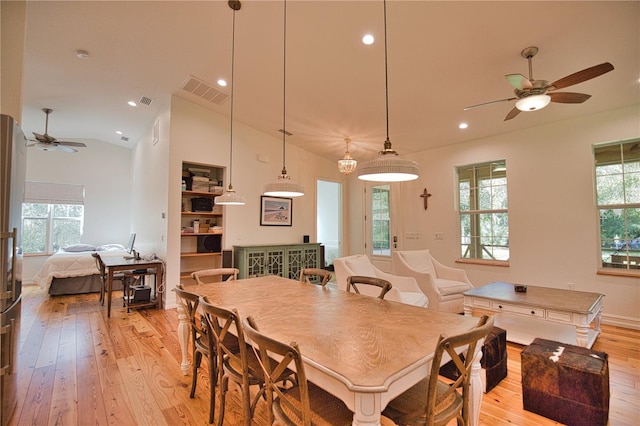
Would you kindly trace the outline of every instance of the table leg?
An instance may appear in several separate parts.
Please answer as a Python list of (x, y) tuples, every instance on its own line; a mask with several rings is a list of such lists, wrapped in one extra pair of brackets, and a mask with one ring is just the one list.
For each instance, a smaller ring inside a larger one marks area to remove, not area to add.
[(463, 305), (464, 315), (467, 316), (472, 316), (472, 307), (469, 305), (465, 305), (467, 304)]
[(576, 336), (577, 346), (583, 347), (587, 347), (588, 345), (588, 339), (589, 327), (588, 325), (586, 326), (576, 326)]
[(189, 334), (190, 328), (189, 319), (181, 303), (178, 303), (177, 310), (179, 322), (178, 329), (178, 337), (182, 356), (181, 369), (184, 376), (188, 375), (190, 364), (188, 358), (188, 352)]
[(469, 408), (470, 412), (469, 419), (471, 425), (479, 425), (479, 417), (482, 399), (482, 381), (480, 376), (481, 366), (480, 361), (482, 357), (482, 351), (479, 350), (474, 358), (471, 371), (470, 384), (470, 389)]
[(352, 425), (357, 426), (380, 426), (380, 418), (382, 409), (381, 404), (381, 395), (372, 393), (355, 393), (355, 410)]
[(113, 282), (113, 270), (109, 269), (108, 273), (107, 288), (107, 317), (110, 318), (111, 305)]

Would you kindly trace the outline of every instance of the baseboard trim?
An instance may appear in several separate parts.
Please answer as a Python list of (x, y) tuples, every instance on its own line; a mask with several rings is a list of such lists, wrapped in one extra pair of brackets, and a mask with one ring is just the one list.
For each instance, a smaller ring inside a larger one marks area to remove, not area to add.
[(622, 316), (603, 313), (602, 318), (602, 323), (605, 324), (629, 329), (640, 330), (640, 318), (635, 318)]

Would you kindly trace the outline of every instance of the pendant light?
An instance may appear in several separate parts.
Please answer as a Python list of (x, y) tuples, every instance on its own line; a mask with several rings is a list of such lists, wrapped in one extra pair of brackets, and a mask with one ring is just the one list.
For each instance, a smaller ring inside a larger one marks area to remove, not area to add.
[(236, 11), (240, 10), (241, 6), (241, 2), (238, 0), (229, 0), (228, 5), (233, 11), (232, 38), (231, 83), (230, 92), (230, 145), (229, 176), (229, 184), (227, 189), (224, 194), (215, 198), (215, 204), (222, 205), (245, 205), (245, 198), (237, 194), (232, 185), (232, 174), (233, 152), (233, 117), (234, 95), (234, 73), (235, 51), (235, 17)]
[(346, 147), (346, 151), (342, 159), (338, 160), (338, 170), (345, 175), (352, 173), (356, 169), (357, 165), (357, 161), (350, 156), (349, 149), (349, 144), (351, 140), (349, 138), (345, 138)]
[(389, 110), (388, 79), (387, 52), (387, 23), (386, 0), (384, 0), (384, 46), (385, 68), (385, 87), (386, 109), (386, 138), (383, 151), (380, 151), (377, 159), (363, 163), (358, 169), (358, 179), (367, 181), (384, 182), (393, 182), (408, 181), (418, 179), (419, 171), (418, 165), (415, 161), (405, 160), (397, 158), (397, 152), (392, 149), (391, 143), (389, 137)]
[(272, 182), (265, 185), (263, 193), (268, 196), (291, 197), (304, 196), (304, 189), (302, 185), (294, 183), (287, 174), (286, 165), (286, 137), (288, 133), (286, 129), (286, 7), (286, 0), (284, 2), (284, 32), (283, 77), (283, 126), (281, 130), (282, 134), (283, 156), (283, 167), (281, 173), (275, 182)]

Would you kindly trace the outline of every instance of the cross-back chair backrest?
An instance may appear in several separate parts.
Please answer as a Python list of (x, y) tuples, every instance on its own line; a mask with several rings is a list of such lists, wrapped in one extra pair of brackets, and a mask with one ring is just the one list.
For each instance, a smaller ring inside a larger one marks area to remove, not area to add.
[(329, 281), (332, 277), (331, 272), (323, 269), (317, 268), (303, 268), (300, 273), (300, 281), (305, 282), (312, 283), (311, 278), (317, 277), (321, 280), (320, 285), (324, 287)]
[(197, 313), (200, 300), (198, 295), (185, 291), (181, 284), (178, 284), (174, 289), (178, 297), (178, 303), (180, 303), (188, 317), (193, 341), (201, 335), (206, 333), (203, 327), (197, 319)]
[[(301, 353), (295, 341), (287, 344), (271, 338), (261, 333), (254, 318), (250, 316), (242, 320), (244, 329), (248, 339), (252, 344), (257, 353), (265, 377), (267, 404), (272, 408), (274, 397), (279, 398), (280, 404), (284, 406), (283, 410), (296, 413), (298, 418), (303, 420), (302, 426), (311, 426), (311, 411), (308, 385)], [(297, 383), (299, 390), (301, 407), (295, 406), (289, 402), (289, 399), (283, 396), (283, 388), (277, 384), (279, 379), (288, 368), (296, 371)], [(268, 425), (273, 423), (273, 412), (270, 407)], [(273, 359), (281, 359), (276, 364)]]
[[(380, 287), (380, 292), (377, 297), (380, 299), (384, 299), (384, 296), (392, 289), (392, 284), (388, 281), (381, 278), (365, 276), (352, 275), (347, 277), (347, 292), (353, 291), (358, 294), (361, 294), (360, 290), (363, 288), (358, 286), (364, 286), (366, 285)], [(370, 291), (365, 291), (365, 294), (373, 295)]]
[(247, 353), (248, 349), (245, 343), (243, 328), (237, 309), (229, 309), (214, 305), (205, 297), (202, 304), (202, 313), (209, 333), (218, 353), (219, 363), (221, 369), (225, 357), (230, 363), (241, 367), (241, 372), (246, 381), (245, 385), (248, 386), (249, 380), (249, 371)]
[[(479, 345), (492, 329), (494, 321), (493, 316), (483, 315), (474, 328), (467, 332), (449, 336), (441, 335), (437, 344), (429, 378), (427, 402), (425, 411), (427, 420), (426, 424), (433, 424), (433, 420), (437, 414), (436, 407), (449, 398), (453, 398), (458, 389), (462, 388), (462, 413), (465, 423), (469, 425), (469, 389), (472, 364), (476, 353), (480, 349)], [(445, 353), (451, 358), (459, 373), (459, 377), (449, 385), (449, 389), (445, 392), (439, 393), (435, 391), (438, 381), (439, 369)], [(467, 350), (460, 350), (466, 346)]]
[[(232, 281), (237, 280), (237, 277), (240, 271), (236, 268), (211, 268), (193, 272), (191, 276), (196, 282), (199, 285), (203, 284), (207, 284), (216, 280), (216, 277), (219, 277), (219, 281)], [(211, 280), (207, 280), (208, 277)]]

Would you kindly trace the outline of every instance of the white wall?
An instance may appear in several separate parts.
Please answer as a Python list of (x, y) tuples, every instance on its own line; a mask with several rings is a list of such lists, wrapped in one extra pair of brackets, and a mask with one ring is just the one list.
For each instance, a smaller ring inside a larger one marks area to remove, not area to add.
[(166, 99), (166, 107), (161, 109), (156, 119), (158, 127), (158, 140), (154, 144), (154, 123), (150, 123), (145, 133), (138, 142), (132, 154), (132, 190), (131, 231), (136, 233), (136, 249), (143, 255), (155, 254), (159, 258), (166, 260), (167, 250), (168, 204), (169, 172), (168, 168), (170, 147), (170, 99)]
[[(46, 152), (33, 147), (27, 150), (27, 180), (59, 183), (80, 184), (85, 185), (84, 228), (81, 242), (96, 245), (112, 243), (126, 244), (129, 238), (131, 219), (132, 170), (131, 165), (131, 150), (108, 143), (94, 140), (87, 142), (87, 148), (79, 148), (77, 153), (69, 153), (58, 151)], [(26, 284), (35, 275), (45, 260), (46, 256), (38, 256), (24, 258), (24, 275)]]
[[(576, 290), (606, 294), (604, 314), (606, 322), (640, 327), (640, 278), (598, 275), (599, 257), (598, 213), (595, 205), (592, 144), (640, 137), (640, 106), (631, 107), (530, 129), (423, 152), (410, 158), (419, 162), (421, 173), (419, 180), (400, 184), (401, 220), (404, 233), (400, 235), (400, 247), (404, 249), (429, 248), (438, 260), (448, 265), (463, 268), (476, 286), (499, 280), (508, 282), (564, 288), (572, 282)], [(456, 264), (454, 260), (460, 256), (458, 222), (455, 207), (456, 180), (454, 167), (506, 158), (508, 185), (510, 241), (510, 267)], [(426, 186), (432, 195), (426, 212), (420, 195)], [(350, 223), (355, 230), (361, 228), (361, 216), (351, 218)], [(419, 240), (403, 238), (407, 232), (419, 232)], [(350, 180), (350, 191), (361, 191), (362, 185)], [(443, 233), (445, 239), (436, 241), (435, 232)], [(351, 244), (357, 248), (362, 242), (355, 240)]]
[[(235, 121), (233, 148), (233, 186), (237, 193), (246, 197), (246, 206), (226, 206), (224, 212), (223, 249), (232, 249), (234, 245), (301, 243), (304, 235), (310, 235), (311, 242), (315, 242), (315, 196), (316, 178), (341, 181), (341, 176), (336, 167), (336, 163), (313, 155), (290, 144), (286, 145), (286, 163), (288, 174), (291, 178), (305, 187), (305, 196), (293, 199), (291, 227), (260, 226), (259, 218), (260, 208), (260, 198), (265, 183), (275, 180), (282, 170), (282, 140), (257, 131)], [(179, 281), (180, 225), (181, 197), (181, 167), (183, 161), (227, 167), (228, 174), (229, 154), (229, 119), (187, 100), (173, 96), (171, 110), (168, 197), (167, 264), (167, 290), (171, 290)], [(176, 299), (169, 295), (166, 306), (172, 306)], [(259, 155), (270, 160), (264, 163), (258, 160)], [(225, 177), (224, 186), (229, 184)]]

